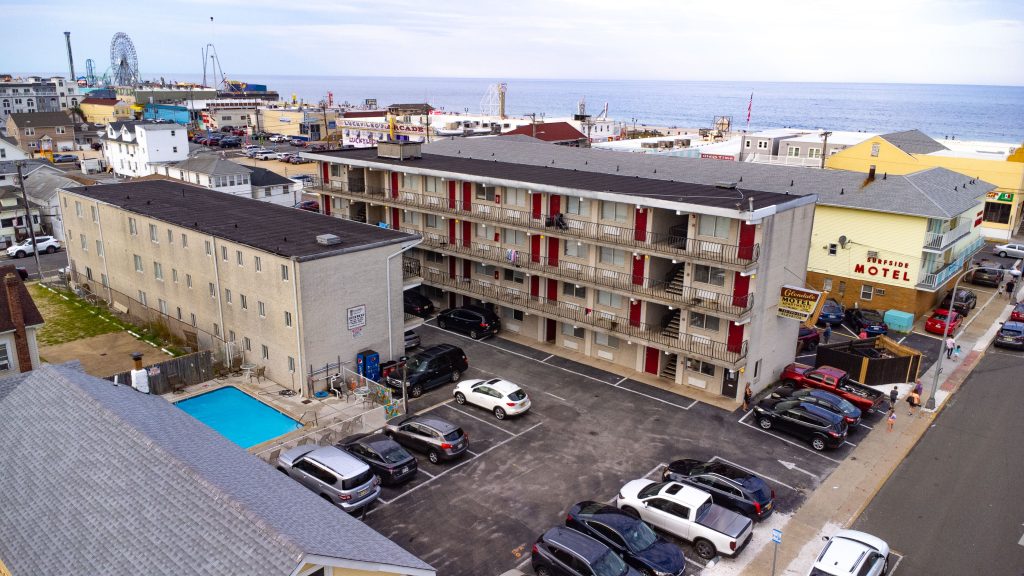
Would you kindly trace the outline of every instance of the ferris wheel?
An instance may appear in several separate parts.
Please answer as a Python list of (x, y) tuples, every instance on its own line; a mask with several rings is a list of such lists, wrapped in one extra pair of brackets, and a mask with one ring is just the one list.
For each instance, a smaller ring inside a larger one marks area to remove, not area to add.
[(111, 68), (111, 76), (114, 84), (120, 86), (135, 86), (139, 81), (138, 59), (135, 48), (129, 36), (122, 32), (118, 32), (113, 37), (110, 48)]

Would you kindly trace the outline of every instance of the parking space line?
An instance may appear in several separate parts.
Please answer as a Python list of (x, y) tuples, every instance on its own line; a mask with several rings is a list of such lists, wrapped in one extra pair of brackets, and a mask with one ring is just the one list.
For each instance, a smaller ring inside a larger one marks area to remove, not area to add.
[(556, 355), (552, 354), (542, 360), (540, 360), (540, 362), (545, 363)]
[(555, 398), (564, 402), (567, 402), (566, 399), (556, 395), (550, 393), (545, 391), (545, 394)]
[(720, 461), (746, 471), (763, 478), (770, 480), (779, 485), (786, 487), (795, 492), (799, 491), (798, 489), (770, 476), (740, 465), (720, 457), (716, 455), (711, 458), (712, 461)]
[(614, 386), (619, 387), (623, 381), (624, 382), (627, 378), (628, 377), (624, 377), (614, 384)]
[(896, 562), (892, 566), (889, 571), (887, 576), (894, 576), (898, 567), (902, 561), (905, 556), (901, 554), (890, 549), (890, 553), (896, 556)]
[(762, 433), (772, 436), (784, 442), (792, 445), (828, 460), (837, 464), (841, 464), (841, 461), (832, 458), (812, 449), (790, 440), (756, 426), (743, 421), (748, 416), (753, 413), (750, 411), (738, 420), (741, 425), (747, 426)]
[(487, 420), (480, 418), (469, 413), (454, 406), (449, 404), (447, 407), (473, 419), (477, 420), (501, 431), (514, 436), (515, 434)]
[(840, 325), (854, 338), (859, 338), (858, 334), (855, 333), (844, 323)]
[(851, 445), (849, 446), (857, 447), (857, 444), (851, 443), (853, 442), (845, 441), (844, 440), (844, 444)]
[(648, 478), (650, 475), (667, 466), (667, 464), (663, 462), (661, 462), (656, 466), (645, 474), (642, 478)]
[(385, 505), (389, 504), (391, 502), (378, 496), (377, 500), (376, 501), (384, 504)]
[(479, 456), (479, 454), (467, 449), (466, 452), (474, 456), (475, 457)]
[(428, 472), (421, 467), (418, 467), (418, 472), (425, 474), (431, 478), (432, 479), (436, 477), (437, 476), (433, 474), (429, 472)]
[(857, 425), (863, 427), (869, 430), (873, 430), (873, 427), (866, 425), (861, 422)]
[[(645, 397), (655, 401), (685, 410), (689, 410), (699, 402), (695, 399), (689, 406), (685, 406), (671, 402), (637, 391), (628, 388), (624, 388), (599, 379), (564, 367), (551, 364), (546, 365), (604, 385), (618, 388), (621, 390)], [(427, 321), (423, 326), (427, 326), (458, 337), (470, 340), (481, 345), (489, 346), (510, 354), (516, 355), (531, 361), (543, 363), (543, 362), (521, 353), (506, 349), (484, 341), (471, 339), (466, 336), (438, 328)], [(624, 380), (628, 378), (623, 378), (620, 382)]]
[[(439, 478), (472, 462), (493, 450), (525, 434), (542, 425), (544, 422), (539, 422), (520, 433), (511, 436), (486, 449), (472, 458), (466, 459), (423, 482), (398, 495), (388, 502), (393, 503), (398, 500), (427, 485)], [(367, 516), (377, 510), (381, 508), (376, 508), (366, 512)]]

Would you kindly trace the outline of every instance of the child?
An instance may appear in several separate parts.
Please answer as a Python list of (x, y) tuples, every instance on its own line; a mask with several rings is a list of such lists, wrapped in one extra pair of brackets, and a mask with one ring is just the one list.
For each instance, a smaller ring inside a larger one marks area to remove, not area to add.
[(890, 409), (887, 420), (887, 431), (892, 433), (896, 418), (895, 411), (895, 407)]
[(953, 360), (954, 362), (958, 362), (960, 357), (961, 351), (961, 347), (958, 343), (954, 349), (953, 356)]

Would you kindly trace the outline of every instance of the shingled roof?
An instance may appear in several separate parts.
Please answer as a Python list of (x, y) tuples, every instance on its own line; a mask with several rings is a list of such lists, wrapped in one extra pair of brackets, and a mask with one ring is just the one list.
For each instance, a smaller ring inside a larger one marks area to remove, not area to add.
[[(0, 333), (14, 331), (16, 327), (12, 319), (6, 283), (2, 281), (9, 273), (18, 276), (15, 265), (0, 266)], [(19, 275), (19, 280), (15, 285), (22, 310), (25, 326), (36, 326), (44, 324), (44, 320)]]
[(65, 112), (35, 112), (31, 113), (13, 113), (9, 116), (18, 128), (25, 128), (29, 127), (40, 128), (67, 126), (73, 126), (71, 118)]
[(943, 150), (947, 150), (947, 148), (922, 132), (916, 129), (884, 134), (881, 137), (898, 148), (910, 154), (928, 154)]
[(163, 399), (87, 375), (71, 365), (47, 365), (0, 381), (0, 471), (0, 492), (5, 498), (0, 510), (0, 558), (12, 574), (66, 574), (72, 576), (184, 575), (233, 576), (240, 574), (290, 575), (312, 555), (330, 559), (324, 562), (355, 569), (375, 564), (388, 572), (425, 576), (435, 574), (430, 566), (353, 517), (336, 508)]

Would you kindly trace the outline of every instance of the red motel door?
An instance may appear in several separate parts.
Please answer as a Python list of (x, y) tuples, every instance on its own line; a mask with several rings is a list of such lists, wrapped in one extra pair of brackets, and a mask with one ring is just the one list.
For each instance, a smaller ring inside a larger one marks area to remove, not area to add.
[(399, 176), (397, 172), (391, 172), (391, 198), (397, 198), (399, 194)]
[(750, 224), (741, 223), (740, 228), (738, 254), (739, 259), (751, 260), (753, 257), (753, 248), (755, 237), (755, 226)]
[(540, 262), (541, 237), (537, 234), (531, 235), (531, 261), (536, 263)]
[(644, 371), (647, 373), (657, 375), (658, 373), (661, 351), (656, 348), (646, 347), (645, 354)]
[(734, 353), (738, 353), (741, 351), (744, 331), (744, 326), (735, 324), (736, 323), (730, 321), (729, 326), (729, 330), (727, 342), (727, 351)]
[(749, 291), (750, 277), (741, 275), (739, 272), (734, 272), (734, 286), (732, 304), (734, 306), (745, 307), (747, 303), (747, 298)]
[(540, 219), (542, 211), (542, 199), (541, 194), (536, 192), (532, 194), (532, 219)]
[(642, 285), (644, 280), (646, 259), (642, 254), (637, 257), (633, 257), (632, 266), (632, 284), (637, 285)]
[(629, 321), (630, 325), (635, 326), (640, 326), (641, 320), (641, 304), (640, 300), (635, 300), (630, 303), (629, 312)]
[(469, 247), (471, 243), (472, 233), (472, 228), (471, 223), (467, 221), (462, 221), (462, 246)]
[(646, 242), (647, 234), (647, 228), (648, 210), (641, 208), (635, 208), (635, 217), (634, 240), (641, 242)]
[(473, 184), (470, 182), (462, 182), (462, 210), (469, 211), (471, 208), (472, 194), (472, 190)]
[(560, 239), (552, 237), (548, 238), (547, 262), (549, 266), (557, 267), (559, 262)]
[(448, 192), (449, 208), (453, 210), (456, 206), (456, 181), (448, 181)]

